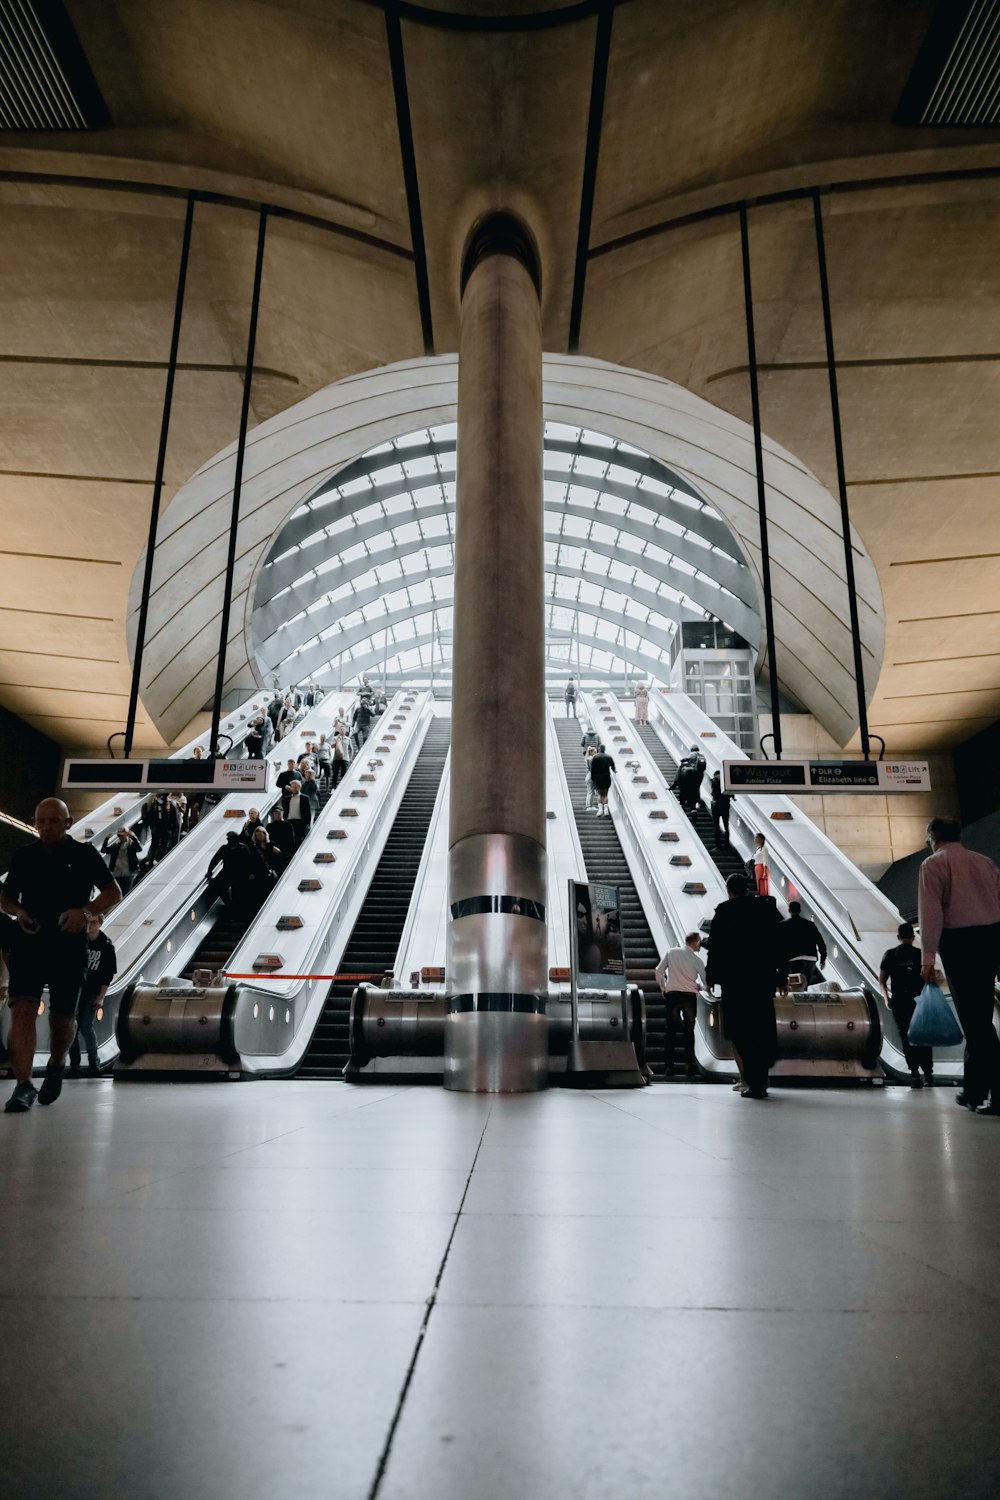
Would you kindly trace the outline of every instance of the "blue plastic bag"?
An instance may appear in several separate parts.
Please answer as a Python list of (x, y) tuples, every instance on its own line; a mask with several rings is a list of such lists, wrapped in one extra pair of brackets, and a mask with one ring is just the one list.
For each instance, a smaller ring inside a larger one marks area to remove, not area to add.
[(957, 1045), (964, 1040), (964, 1035), (948, 999), (938, 984), (927, 982), (920, 994), (908, 1030), (908, 1040), (911, 1045), (918, 1046), (944, 1047)]

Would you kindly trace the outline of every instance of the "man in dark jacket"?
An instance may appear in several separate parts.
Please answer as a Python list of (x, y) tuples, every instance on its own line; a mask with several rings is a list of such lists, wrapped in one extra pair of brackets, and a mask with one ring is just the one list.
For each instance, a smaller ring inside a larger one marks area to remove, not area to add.
[(130, 891), (138, 872), (141, 846), (137, 837), (130, 829), (122, 827), (113, 833), (104, 841), (101, 851), (124, 896)]
[(276, 786), (278, 790), (285, 791), (292, 780), (299, 780), (301, 776), (297, 762), (294, 758), (287, 759), (286, 769), (278, 774), (276, 781)]
[(272, 812), (267, 831), (271, 842), (280, 852), (287, 862), (295, 851), (296, 847), (295, 831), (285, 820), (284, 813), (282, 807), (276, 807)]
[(926, 1046), (912, 1046), (908, 1040), (908, 1029), (914, 1013), (917, 998), (923, 986), (921, 975), (921, 954), (915, 943), (914, 926), (904, 922), (897, 928), (898, 946), (885, 952), (880, 962), (879, 985), (887, 1009), (891, 1010), (898, 1029), (905, 1060), (910, 1073), (910, 1084), (916, 1087), (922, 1086), (921, 1070), (928, 1085), (933, 1081), (933, 1050)]
[(264, 718), (255, 718), (249, 722), (244, 742), (248, 759), (261, 759), (264, 753)]
[(701, 787), (707, 764), (704, 754), (699, 745), (691, 745), (688, 758), (691, 764), (693, 802), (696, 806), (699, 800)]
[(801, 903), (792, 900), (788, 905), (789, 917), (781, 924), (780, 933), (782, 956), (789, 972), (801, 973), (809, 984), (821, 983), (823, 977), (820, 971), (826, 962), (827, 952), (823, 937), (815, 923), (801, 915)]
[(372, 700), (369, 696), (362, 696), (355, 707), (351, 722), (352, 730), (352, 737), (356, 752), (360, 751), (369, 736), (374, 715)]
[(736, 873), (726, 880), (729, 899), (718, 906), (713, 918), (708, 946), (707, 979), (710, 990), (720, 985), (725, 1035), (732, 1042), (745, 1084), (742, 1096), (757, 1099), (767, 1098), (768, 1070), (776, 1059), (777, 1044), (774, 995), (777, 985), (783, 981), (779, 934), (781, 921), (774, 898), (748, 899), (748, 885), (745, 876)]
[(734, 795), (726, 792), (722, 787), (721, 773), (717, 771), (712, 775), (710, 783), (711, 811), (716, 852), (730, 846), (729, 830), (730, 816), (730, 806)]
[(675, 778), (668, 790), (677, 794), (682, 809), (689, 813), (695, 810), (697, 799), (697, 791), (700, 781), (694, 762), (690, 756), (685, 756), (679, 763)]
[(209, 906), (220, 898), (228, 904), (232, 904), (234, 888), (239, 888), (248, 858), (248, 849), (239, 832), (232, 830), (226, 834), (226, 841), (213, 855), (207, 871), (208, 893)]
[(293, 829), (296, 841), (296, 848), (300, 845), (307, 834), (312, 821), (312, 805), (309, 797), (303, 793), (301, 781), (293, 780), (287, 786), (282, 795), (282, 809), (285, 820)]
[(178, 816), (175, 806), (170, 804), (166, 792), (160, 792), (144, 804), (141, 820), (150, 828), (151, 840), (147, 858), (149, 865), (155, 864), (164, 858), (178, 841), (180, 832)]

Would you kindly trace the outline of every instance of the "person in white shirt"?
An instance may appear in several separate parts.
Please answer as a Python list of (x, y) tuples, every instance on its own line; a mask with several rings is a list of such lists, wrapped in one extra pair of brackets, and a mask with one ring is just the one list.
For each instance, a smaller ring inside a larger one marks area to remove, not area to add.
[(753, 874), (757, 895), (765, 897), (769, 895), (769, 865), (765, 837), (758, 833), (755, 837), (755, 848), (752, 856)]
[(683, 1029), (686, 1077), (694, 1077), (697, 1073), (694, 1052), (694, 1031), (699, 989), (708, 990), (704, 960), (700, 957), (701, 935), (697, 931), (686, 935), (684, 946), (671, 949), (662, 958), (655, 971), (655, 976), (667, 1003), (666, 1030), (665, 1074), (670, 1077), (674, 1072), (675, 1032), (678, 1021)]

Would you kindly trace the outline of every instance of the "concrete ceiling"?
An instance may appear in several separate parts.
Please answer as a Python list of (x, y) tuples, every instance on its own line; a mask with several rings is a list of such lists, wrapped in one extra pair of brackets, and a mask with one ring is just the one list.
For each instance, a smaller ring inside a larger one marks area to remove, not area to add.
[[(253, 205), (272, 204), (250, 413), (256, 425), (344, 377), (456, 346), (458, 265), (469, 224), (487, 206), (507, 206), (526, 216), (541, 247), (546, 350), (568, 350), (600, 6), (532, 0), (397, 6), (399, 35), (375, 0), (65, 0), (112, 123), (95, 131), (0, 134), (0, 514), (4, 523), (0, 702), (67, 745), (96, 745), (124, 723), (130, 672), (125, 626), (129, 584), (147, 534), (186, 190), (210, 196), (197, 206), (163, 503), (233, 439), (238, 421), (257, 221)], [(811, 203), (780, 195), (822, 186), (852, 521), (874, 564), (886, 612), (886, 647), (869, 719), (893, 749), (933, 750), (963, 740), (1000, 715), (1000, 608), (995, 587), (1000, 546), (1000, 139), (994, 130), (904, 127), (893, 118), (936, 7), (932, 0), (627, 0), (613, 7), (579, 333), (579, 353), (666, 377), (746, 421), (749, 411), (738, 224), (726, 207), (748, 197), (765, 432), (836, 490)], [(400, 130), (400, 64), (405, 72), (409, 129)], [(139, 741), (161, 743), (151, 721), (140, 717)], [(404, 167), (410, 140), (415, 171), (408, 196)]]

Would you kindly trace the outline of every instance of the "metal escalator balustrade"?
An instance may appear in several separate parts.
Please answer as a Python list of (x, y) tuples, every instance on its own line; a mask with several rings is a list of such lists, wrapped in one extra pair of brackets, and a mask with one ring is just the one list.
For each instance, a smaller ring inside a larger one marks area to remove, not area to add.
[[(696, 808), (688, 813), (689, 820), (703, 846), (724, 879), (735, 873), (745, 873), (745, 862), (733, 847), (716, 847), (713, 817), (700, 796)], [(648, 723), (642, 724), (634, 723), (631, 728), (638, 736), (655, 764), (662, 774), (667, 786), (671, 786), (676, 778), (679, 764), (667, 749)], [(707, 770), (701, 791), (704, 797), (710, 776)]]
[(343, 956), (433, 717), (433, 700), (427, 692), (396, 694), (376, 730), (295, 852), (279, 887), (270, 894), (230, 961), (226, 976), (239, 986), (233, 1021), (234, 1047), (245, 1073), (263, 1076), (293, 1076), (302, 1063), (325, 1002), (330, 978), (343, 971)]
[[(363, 905), (341, 959), (340, 972), (350, 975), (381, 975), (393, 970), (450, 743), (450, 719), (434, 718), (430, 724)], [(352, 978), (331, 982), (324, 1007), (297, 1077), (325, 1079), (341, 1076), (350, 1056), (350, 1003), (358, 981)]]
[[(213, 909), (214, 922), (210, 929), (205, 933), (193, 955), (187, 961), (182, 971), (183, 977), (193, 981), (195, 970), (225, 970), (232, 955), (256, 919), (259, 910), (240, 910), (230, 907), (219, 901)], [(328, 804), (332, 793), (332, 783), (328, 778), (319, 783), (319, 802), (316, 817), (320, 817)], [(286, 873), (282, 868), (267, 895), (271, 894)], [(267, 827), (267, 821), (263, 818), (262, 823)]]
[[(169, 974), (187, 980), (196, 967), (216, 971), (223, 968), (254, 918), (230, 911), (211, 899), (206, 877), (209, 864), (230, 831), (240, 831), (252, 806), (256, 806), (265, 825), (270, 812), (281, 800), (274, 780), (270, 791), (263, 794), (230, 793), (205, 811), (199, 821), (112, 912), (104, 925), (118, 953), (119, 971), (107, 1001), (100, 1039), (102, 1061), (112, 1061), (117, 1054), (118, 1008), (123, 996), (161, 984)], [(277, 755), (270, 754), (276, 777), (285, 759), (299, 756), (307, 741), (330, 731), (340, 701), (332, 695), (311, 711), (280, 744)]]
[[(704, 926), (725, 893), (722, 876), (664, 781), (639, 734), (626, 733), (626, 715), (613, 692), (590, 695), (590, 712), (616, 744), (627, 745), (624, 775), (616, 777), (611, 797), (619, 838), (655, 938), (665, 946), (678, 945), (685, 933)], [(837, 993), (810, 991), (798, 994), (779, 992), (775, 999), (779, 1052), (772, 1076), (871, 1080), (881, 1036), (877, 1013), (863, 991), (841, 987)], [(714, 1077), (730, 1076), (737, 1069), (725, 1032), (725, 1013), (716, 999), (699, 999), (695, 1041), (698, 1069)]]
[(581, 724), (575, 719), (555, 718), (555, 728), (572, 801), (573, 811), (588, 880), (608, 883), (619, 888), (623, 947), (627, 982), (638, 987), (643, 994), (646, 1008), (646, 1060), (655, 1076), (662, 1076), (673, 1063), (665, 1058), (666, 1019), (665, 1004), (654, 974), (659, 956), (611, 816), (600, 816), (586, 810), (586, 776), (581, 744)]
[[(772, 894), (780, 900), (799, 898), (823, 933), (830, 957), (824, 973), (848, 989), (864, 989), (880, 1023), (882, 1039), (881, 1065), (890, 1077), (906, 1078), (908, 1074), (893, 1022), (883, 1024), (877, 977), (881, 953), (895, 946), (899, 912), (790, 797), (769, 793), (763, 796), (737, 796), (732, 805), (731, 836), (737, 852), (747, 858), (752, 851), (755, 832), (764, 833), (770, 854)], [(708, 776), (726, 760), (743, 760), (748, 757), (685, 693), (650, 691), (651, 730), (671, 754), (683, 753), (692, 742), (699, 742), (706, 757)], [(940, 1081), (956, 1082), (962, 1077), (961, 1049), (935, 1049), (935, 1076)]]

